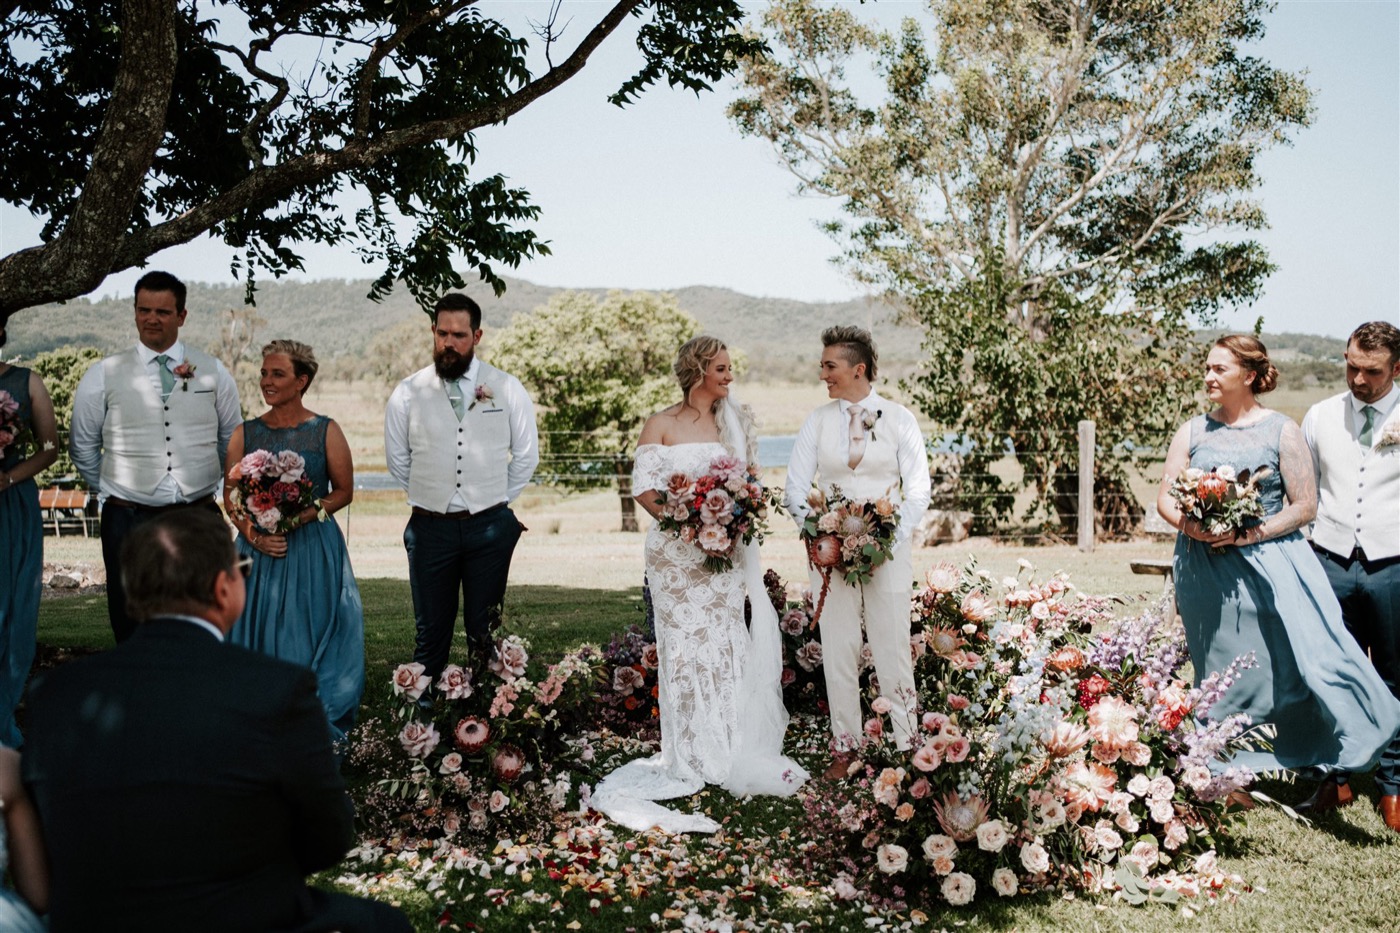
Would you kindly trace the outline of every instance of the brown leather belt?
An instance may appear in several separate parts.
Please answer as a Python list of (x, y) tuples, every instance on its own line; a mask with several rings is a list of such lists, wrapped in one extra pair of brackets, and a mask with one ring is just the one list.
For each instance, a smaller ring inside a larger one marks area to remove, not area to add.
[(212, 494), (203, 498), (187, 502), (162, 505), (151, 505), (139, 503), (113, 496), (108, 496), (105, 501), (107, 505), (112, 505), (122, 508), (158, 513), (195, 506), (215, 506), (215, 498)]
[(429, 510), (416, 506), (411, 507), (414, 515), (440, 519), (457, 520), (463, 520), (488, 514), (506, 508), (507, 504), (503, 502), (475, 512), (463, 511), (442, 513)]

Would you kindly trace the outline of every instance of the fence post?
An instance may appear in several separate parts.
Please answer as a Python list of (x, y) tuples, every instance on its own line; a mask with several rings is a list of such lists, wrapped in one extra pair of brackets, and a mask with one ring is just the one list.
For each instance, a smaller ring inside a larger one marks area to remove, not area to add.
[(1094, 471), (1095, 422), (1088, 420), (1078, 421), (1079, 461), (1078, 484), (1078, 548), (1084, 552), (1092, 552), (1095, 544)]

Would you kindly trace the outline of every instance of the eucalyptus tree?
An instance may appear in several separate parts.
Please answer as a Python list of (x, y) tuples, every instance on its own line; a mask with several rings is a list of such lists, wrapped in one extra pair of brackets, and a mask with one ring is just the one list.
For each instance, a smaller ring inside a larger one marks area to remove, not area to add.
[[(528, 227), (539, 209), (500, 175), (474, 174), (475, 130), (503, 122), (576, 76), (603, 43), (636, 18), (636, 70), (609, 99), (621, 106), (658, 81), (699, 91), (734, 70), (734, 56), (753, 45), (733, 30), (743, 15), (737, 0), (616, 0), (574, 11), (553, 3), (545, 20), (516, 33), (491, 11), (503, 6), (462, 0), (0, 0), (0, 93), (11, 103), (0, 112), (0, 199), (45, 219), (40, 244), (0, 257), (0, 314), (88, 293), (108, 274), (141, 264), (154, 253), (209, 232), (241, 252), (234, 266), (277, 274), (302, 266), (297, 244), (318, 243), (350, 247), (381, 273), (371, 294), (381, 296), (400, 278), (421, 301), (464, 283), (458, 269), (473, 269), (499, 292), (504, 286), (494, 267), (549, 251)], [(533, 47), (543, 62), (533, 74), (526, 59)]]
[(698, 323), (669, 294), (612, 291), (601, 299), (584, 292), (562, 292), (529, 314), (517, 314), (502, 332), (482, 348), (493, 364), (517, 376), (528, 389), (537, 406), (543, 458), (536, 479), (570, 492), (616, 485), (620, 498), (621, 530), (639, 530), (630, 482), (637, 438), (647, 417), (680, 399), (672, 367), (678, 347), (700, 332)]
[(744, 60), (745, 95), (730, 108), (740, 130), (769, 140), (805, 191), (839, 198), (846, 219), (828, 225), (855, 277), (884, 288), (926, 326), (925, 366), (910, 388), (929, 417), (976, 442), (964, 475), (987, 517), (1005, 518), (1013, 489), (988, 469), (1010, 443), (1018, 453), (1037, 513), (1073, 531), (1077, 477), (1074, 425), (1083, 418), (1098, 422), (1098, 519), (1108, 531), (1132, 528), (1142, 515), (1128, 488), (1130, 466), (1146, 447), (1158, 445), (1191, 405), (1200, 358), (1192, 327), (1213, 325), (1223, 310), (1252, 302), (1272, 268), (1264, 249), (1249, 237), (1267, 223), (1256, 198), (1258, 155), (1310, 123), (1313, 102), (1305, 81), (1248, 53), (1263, 34), (1269, 3), (1259, 0), (932, 0), (892, 33), (872, 27), (854, 8), (797, 0), (777, 0), (762, 16), (761, 33), (770, 49)]

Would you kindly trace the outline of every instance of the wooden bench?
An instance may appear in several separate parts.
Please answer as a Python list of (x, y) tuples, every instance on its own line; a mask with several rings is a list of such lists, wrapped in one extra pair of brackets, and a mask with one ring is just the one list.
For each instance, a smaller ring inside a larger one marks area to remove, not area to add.
[[(1163, 598), (1174, 597), (1174, 585), (1172, 561), (1168, 560), (1140, 560), (1130, 561), (1130, 567), (1133, 573), (1147, 575), (1161, 575), (1164, 579)], [(1174, 537), (1177, 533), (1176, 529), (1169, 525), (1158, 513), (1155, 508), (1150, 508), (1145, 511), (1143, 529), (1148, 534)]]
[(87, 491), (78, 489), (66, 489), (49, 487), (39, 490), (39, 503), (43, 522), (47, 525), (51, 522), (55, 536), (61, 536), (64, 527), (81, 529), (85, 537), (89, 537), (91, 532), (88, 510), (90, 496)]

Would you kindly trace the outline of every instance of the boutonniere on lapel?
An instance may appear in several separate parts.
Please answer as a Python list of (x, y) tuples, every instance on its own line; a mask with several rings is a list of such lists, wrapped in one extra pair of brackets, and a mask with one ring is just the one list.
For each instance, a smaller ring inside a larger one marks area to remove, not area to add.
[(480, 384), (475, 388), (474, 397), (474, 401), (468, 406), (468, 410), (474, 409), (477, 403), (486, 403), (491, 402), (494, 398), (494, 394), (491, 388), (484, 384)]
[(867, 432), (870, 440), (876, 440), (875, 428), (884, 411), (878, 409), (873, 412), (869, 411), (865, 411), (862, 416), (862, 425)]
[(183, 362), (172, 369), (173, 375), (183, 381), (181, 387), (182, 391), (188, 391), (190, 381), (193, 377), (196, 370), (196, 366), (188, 362)]
[(1376, 449), (1392, 446), (1400, 446), (1400, 420), (1391, 420), (1383, 429), (1375, 445)]

